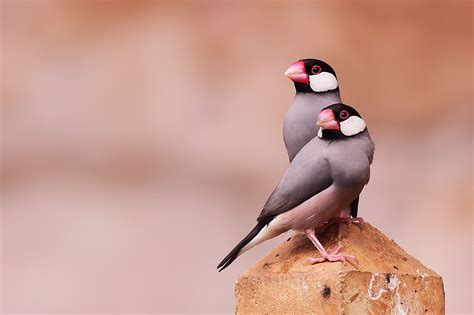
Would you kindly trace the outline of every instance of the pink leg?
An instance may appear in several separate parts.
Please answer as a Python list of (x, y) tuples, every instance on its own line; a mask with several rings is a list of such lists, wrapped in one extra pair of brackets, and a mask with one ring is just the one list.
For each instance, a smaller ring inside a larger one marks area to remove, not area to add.
[(312, 264), (320, 263), (326, 260), (333, 262), (337, 261), (341, 261), (345, 264), (346, 259), (351, 259), (357, 262), (356, 256), (349, 255), (338, 252), (343, 247), (339, 244), (335, 251), (329, 254), (322, 245), (317, 238), (313, 229), (305, 230), (306, 235), (311, 241), (318, 250), (322, 257), (314, 258), (308, 258), (308, 261)]

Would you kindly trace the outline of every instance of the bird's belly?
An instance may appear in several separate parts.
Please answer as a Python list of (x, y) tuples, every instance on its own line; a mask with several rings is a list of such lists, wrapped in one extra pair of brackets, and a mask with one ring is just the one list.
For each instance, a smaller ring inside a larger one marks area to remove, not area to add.
[(340, 212), (346, 208), (353, 201), (353, 193), (331, 186), (310, 199), (289, 211), (278, 216), (278, 223), (289, 229), (300, 231), (319, 227), (332, 218), (339, 216)]

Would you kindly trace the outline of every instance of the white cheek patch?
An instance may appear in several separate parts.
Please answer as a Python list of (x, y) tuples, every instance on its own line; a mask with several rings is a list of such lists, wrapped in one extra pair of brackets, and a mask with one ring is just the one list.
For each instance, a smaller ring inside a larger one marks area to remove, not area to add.
[(361, 132), (365, 130), (366, 126), (364, 120), (357, 116), (351, 116), (346, 120), (340, 123), (340, 129), (342, 133), (346, 136), (352, 136)]
[(338, 87), (338, 83), (336, 78), (332, 73), (326, 72), (322, 72), (320, 73), (315, 75), (311, 75), (309, 76), (310, 86), (313, 91), (318, 92), (325, 92), (327, 91), (336, 89)]
[(321, 138), (323, 137), (322, 133), (322, 129), (320, 127), (317, 133), (317, 135), (320, 139)]

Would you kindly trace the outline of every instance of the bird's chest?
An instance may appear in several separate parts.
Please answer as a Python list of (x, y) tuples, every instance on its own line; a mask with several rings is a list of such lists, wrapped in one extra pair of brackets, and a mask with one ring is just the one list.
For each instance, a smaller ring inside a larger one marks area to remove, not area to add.
[(319, 129), (317, 125), (317, 117), (322, 107), (315, 104), (306, 104), (303, 102), (296, 102), (289, 110), (285, 118), (283, 130), (283, 135), (286, 147), (291, 159), (300, 151), (303, 146), (316, 136)]
[(308, 102), (299, 101), (295, 101), (293, 105), (290, 108), (285, 118), (284, 123), (284, 129), (285, 137), (288, 136), (289, 138), (296, 137), (308, 134), (312, 134), (316, 136), (318, 128), (316, 122), (317, 124), (317, 118), (321, 108), (317, 103), (308, 104)]
[(326, 152), (327, 159), (329, 163), (332, 176), (336, 185), (343, 187), (351, 187), (358, 189), (368, 182), (370, 174), (370, 166), (366, 155), (355, 145), (351, 145), (351, 143), (344, 144), (340, 141), (335, 145), (328, 145)]

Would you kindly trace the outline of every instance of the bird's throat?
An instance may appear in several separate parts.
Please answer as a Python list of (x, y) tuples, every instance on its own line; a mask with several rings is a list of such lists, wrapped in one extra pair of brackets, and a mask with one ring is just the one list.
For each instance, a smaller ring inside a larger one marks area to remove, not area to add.
[(321, 103), (325, 104), (324, 107), (327, 106), (337, 103), (341, 103), (343, 101), (341, 101), (339, 89), (338, 89), (330, 91), (317, 93), (313, 92), (309, 93), (299, 92), (297, 92), (295, 97), (298, 98), (305, 99), (311, 102), (314, 102), (318, 104), (322, 104)]

